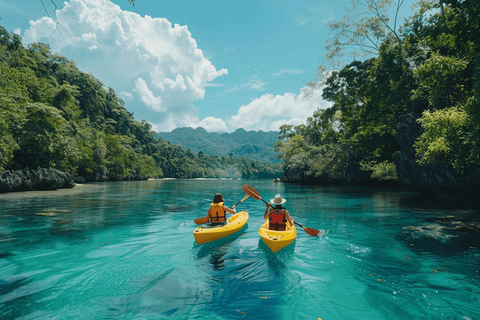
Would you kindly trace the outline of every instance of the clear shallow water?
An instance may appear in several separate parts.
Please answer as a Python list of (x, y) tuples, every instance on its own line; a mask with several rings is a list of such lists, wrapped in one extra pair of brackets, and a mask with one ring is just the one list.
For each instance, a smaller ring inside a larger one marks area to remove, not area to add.
[[(78, 186), (71, 190), (9, 194), (0, 195), (0, 319), (318, 319), (480, 319), (480, 208), (459, 208), (423, 199), (415, 194), (373, 189), (304, 186), (258, 181), (220, 180), (158, 180), (154, 181), (107, 183)], [(253, 185), (267, 201), (279, 192), (287, 199), (286, 207), (297, 221), (307, 227), (330, 230), (323, 238), (311, 237), (299, 228), (296, 242), (273, 255), (259, 239), (257, 231), (262, 222), (264, 203), (249, 198), (237, 208), (249, 211), (250, 217), (247, 227), (234, 236), (200, 246), (195, 244), (192, 232), (196, 226), (192, 220), (205, 215), (215, 192), (222, 192), (229, 207), (243, 198), (243, 183)]]

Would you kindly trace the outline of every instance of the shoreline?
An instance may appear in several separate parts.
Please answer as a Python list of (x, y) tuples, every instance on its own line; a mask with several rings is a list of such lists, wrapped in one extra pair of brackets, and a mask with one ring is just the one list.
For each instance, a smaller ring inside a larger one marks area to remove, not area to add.
[[(93, 192), (105, 188), (106, 184), (118, 182), (141, 181), (147, 182), (170, 181), (210, 181), (257, 180), (261, 181), (271, 179), (252, 179), (230, 178), (151, 178), (144, 180), (121, 180), (77, 183), (72, 187), (66, 187), (48, 190), (33, 190), (9, 191), (0, 193), (0, 200), (7, 199), (18, 199), (26, 197), (35, 197), (39, 196), (54, 197), (58, 196), (79, 194), (83, 192)], [(279, 183), (310, 186), (324, 187), (349, 190), (380, 190), (394, 192), (407, 192), (422, 198), (426, 198), (444, 203), (448, 202), (455, 205), (468, 206), (477, 205), (480, 200), (464, 197), (464, 198), (452, 195), (439, 194), (428, 192), (424, 192), (403, 186), (387, 184), (383, 185), (369, 184), (371, 185), (350, 185), (335, 183), (320, 183), (282, 182), (271, 181), (275, 184)]]
[(84, 183), (80, 184), (76, 184), (73, 188), (62, 188), (51, 190), (38, 190), (16, 191), (12, 191), (8, 192), (0, 193), (0, 200), (8, 198), (21, 198), (25, 197), (46, 196), (56, 196), (74, 194), (89, 190), (98, 189), (101, 185), (94, 185), (97, 183)]

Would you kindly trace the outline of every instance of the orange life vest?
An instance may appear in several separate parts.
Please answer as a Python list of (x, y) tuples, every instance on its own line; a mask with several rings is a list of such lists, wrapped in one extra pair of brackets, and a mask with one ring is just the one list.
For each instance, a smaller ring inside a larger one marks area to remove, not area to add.
[(273, 208), (269, 213), (269, 229), (272, 230), (277, 230), (281, 231), (286, 230), (286, 224), (287, 220), (285, 210), (284, 208)]
[(223, 206), (225, 202), (222, 202), (218, 203), (211, 203), (211, 205), (209, 217), (210, 221), (212, 224), (219, 223), (225, 223), (226, 221), (226, 213)]

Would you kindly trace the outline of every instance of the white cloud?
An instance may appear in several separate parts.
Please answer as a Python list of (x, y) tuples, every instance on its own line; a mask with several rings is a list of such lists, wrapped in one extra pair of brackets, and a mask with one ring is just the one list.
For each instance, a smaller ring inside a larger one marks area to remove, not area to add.
[(127, 108), (135, 113), (136, 118), (146, 119), (156, 128), (172, 128), (184, 126), (197, 121), (198, 110), (191, 102), (204, 99), (206, 86), (218, 77), (228, 73), (226, 69), (217, 70), (210, 61), (206, 59), (186, 26), (172, 25), (167, 19), (142, 16), (132, 12), (124, 11), (118, 6), (107, 0), (72, 0), (65, 3), (63, 8), (57, 12), (57, 21), (61, 24), (57, 30), (57, 23), (49, 17), (30, 22), (30, 28), (25, 31), (23, 38), (26, 43), (39, 41), (49, 43), (53, 51), (61, 53), (69, 59), (75, 60), (81, 70), (92, 73), (106, 85), (122, 93), (129, 99)]
[(30, 21), (30, 28), (25, 31), (25, 35), (23, 39), (25, 43), (31, 42), (40, 41), (40, 39), (48, 39), (56, 29), (57, 25), (53, 19), (49, 17), (42, 17), (41, 19), (34, 21)]
[(265, 82), (259, 79), (253, 79), (247, 83), (246, 84), (247, 87), (253, 90), (262, 91), (263, 91), (266, 84)]
[(169, 132), (176, 128), (176, 125), (169, 119), (168, 121), (156, 122), (149, 122), (152, 126), (152, 130), (158, 132)]
[(262, 130), (266, 131), (275, 130), (279, 130), (280, 125), (285, 124), (291, 124), (296, 125), (304, 123), (308, 117), (312, 115), (315, 110), (320, 109), (326, 109), (332, 104), (322, 99), (321, 94), (322, 89), (314, 91), (311, 95), (305, 96), (303, 88), (298, 95), (291, 93), (286, 93), (282, 95), (265, 94), (246, 105), (240, 107), (236, 115), (232, 116), (228, 122), (232, 128), (243, 128), (247, 130)]
[(133, 94), (129, 92), (124, 91), (122, 90), (119, 95), (121, 99), (125, 100), (129, 100), (133, 99)]
[(256, 91), (264, 91), (266, 83), (261, 78), (258, 72), (250, 76), (244, 78), (245, 81), (239, 84), (232, 87), (229, 91), (251, 90)]
[(154, 94), (149, 88), (147, 84), (142, 78), (138, 78), (135, 82), (135, 87), (134, 91), (138, 93), (141, 98), (141, 101), (148, 107), (155, 111), (160, 112), (165, 111), (165, 109), (162, 105), (162, 101), (161, 97), (155, 96)]
[(305, 72), (304, 70), (296, 69), (283, 69), (278, 72), (273, 74), (273, 77), (277, 77), (285, 74), (290, 75), (295, 75), (304, 74)]
[(224, 84), (219, 84), (207, 83), (206, 87), (223, 87), (226, 85)]
[(193, 128), (200, 127), (204, 128), (206, 131), (211, 132), (224, 132), (228, 131), (228, 129), (224, 120), (218, 118), (210, 117), (206, 117), (201, 121), (194, 125), (191, 125)]
[[(174, 113), (169, 113), (159, 122), (148, 122), (152, 125), (152, 129), (157, 132), (169, 132), (178, 127), (178, 123), (185, 123), (180, 127), (191, 127), (195, 128), (198, 127), (198, 121), (199, 121), (198, 117), (185, 114), (178, 114)], [(179, 119), (180, 116), (183, 119)]]

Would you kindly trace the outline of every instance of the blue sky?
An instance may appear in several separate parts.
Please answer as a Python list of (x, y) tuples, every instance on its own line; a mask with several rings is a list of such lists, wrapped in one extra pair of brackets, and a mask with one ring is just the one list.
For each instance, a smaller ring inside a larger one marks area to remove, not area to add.
[[(57, 19), (60, 24), (58, 30), (52, 15), (48, 16), (40, 0), (0, 0), (0, 23), (10, 31), (19, 33), (26, 43), (38, 41), (49, 43), (53, 50), (76, 62), (81, 71), (90, 72), (107, 86), (113, 88), (125, 102), (126, 107), (138, 120), (146, 119), (156, 131), (169, 131), (177, 127), (190, 126), (201, 126), (210, 131), (232, 131), (240, 127), (250, 130), (277, 130), (282, 123), (300, 124), (317, 109), (329, 107), (329, 103), (322, 100), (319, 92), (307, 97), (301, 93), (307, 82), (315, 80), (317, 66), (325, 63), (325, 42), (331, 35), (326, 22), (342, 19), (345, 5), (343, 1), (307, 0), (288, 1), (284, 0), (205, 1), (191, 0), (137, 0), (135, 6), (128, 4), (127, 0), (70, 0), (58, 3)], [(54, 9), (49, 0), (43, 0), (49, 12)]]

